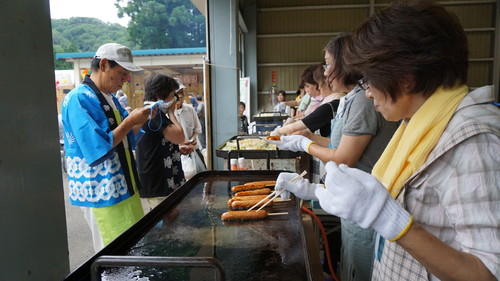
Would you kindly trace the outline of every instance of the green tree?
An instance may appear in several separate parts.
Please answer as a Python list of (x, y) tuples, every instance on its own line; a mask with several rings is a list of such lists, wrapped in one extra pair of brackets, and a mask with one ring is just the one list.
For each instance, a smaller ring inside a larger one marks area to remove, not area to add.
[[(80, 17), (74, 17), (69, 19), (52, 19), (52, 37), (54, 54), (59, 53), (84, 52), (94, 52), (103, 44), (111, 42), (115, 42), (129, 47), (132, 49), (138, 49), (137, 45), (130, 40), (128, 36), (127, 28), (115, 23), (106, 23), (96, 18)], [(72, 69), (72, 63), (54, 60), (55, 70)]]
[(75, 44), (68, 44), (67, 47), (63, 47), (60, 45), (55, 45), (53, 46), (54, 58), (54, 64), (55, 70), (68, 70), (73, 69), (73, 65), (72, 63), (59, 60), (55, 60), (56, 53), (67, 53), (78, 52), (78, 51)]
[[(143, 49), (179, 48), (190, 47), (204, 47), (206, 44), (206, 35), (205, 18), (189, 0), (115, 0), (115, 5), (119, 11), (118, 16), (122, 17), (125, 15), (129, 16), (131, 20), (127, 29), (131, 40)], [(123, 7), (119, 4), (126, 2)]]

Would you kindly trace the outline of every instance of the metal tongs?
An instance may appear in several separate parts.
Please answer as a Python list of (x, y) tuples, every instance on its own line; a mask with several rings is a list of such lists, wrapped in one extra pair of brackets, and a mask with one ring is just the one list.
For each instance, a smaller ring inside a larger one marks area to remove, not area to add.
[[(260, 207), (257, 211), (262, 209), (266, 206), (273, 200), (279, 196), (285, 191), (287, 191), (284, 189), (280, 191), (273, 190), (275, 191), (272, 192), (267, 196), (261, 200), (253, 206), (246, 211), (248, 211), (252, 210), (258, 206), (258, 205), (267, 200), (269, 200), (267, 202)], [(301, 174), (295, 177), (291, 180), (289, 181), (293, 183), (303, 178), (304, 175), (307, 174), (307, 171), (303, 171)]]

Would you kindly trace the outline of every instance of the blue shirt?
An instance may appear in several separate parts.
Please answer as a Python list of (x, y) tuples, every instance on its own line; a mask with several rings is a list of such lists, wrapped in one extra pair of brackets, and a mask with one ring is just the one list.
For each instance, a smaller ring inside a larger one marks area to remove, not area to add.
[(198, 103), (195, 97), (191, 97), (190, 99), (190, 103), (191, 103), (194, 109), (196, 109), (198, 105)]

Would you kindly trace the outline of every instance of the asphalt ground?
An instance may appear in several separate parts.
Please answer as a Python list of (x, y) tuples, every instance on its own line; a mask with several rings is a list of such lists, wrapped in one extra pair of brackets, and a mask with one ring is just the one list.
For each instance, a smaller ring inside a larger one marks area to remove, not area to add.
[(70, 268), (71, 273), (73, 271), (91, 257), (95, 254), (93, 247), (91, 233), (90, 229), (87, 224), (80, 209), (80, 207), (71, 205), (68, 198), (68, 185), (66, 173), (63, 170), (63, 181), (65, 200), (66, 219), (68, 244)]

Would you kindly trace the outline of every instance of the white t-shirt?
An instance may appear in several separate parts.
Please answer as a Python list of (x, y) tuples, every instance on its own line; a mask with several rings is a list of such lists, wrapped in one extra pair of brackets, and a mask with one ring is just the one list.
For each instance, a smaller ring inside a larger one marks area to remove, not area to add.
[[(192, 106), (185, 104), (181, 108), (174, 111), (175, 116), (182, 127), (183, 128), (186, 140), (189, 140), (195, 132), (199, 134), (202, 132), (201, 124), (198, 118), (195, 110)], [(197, 144), (197, 148), (200, 146)], [(197, 139), (197, 143), (199, 143), (198, 141)]]

